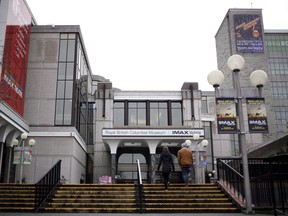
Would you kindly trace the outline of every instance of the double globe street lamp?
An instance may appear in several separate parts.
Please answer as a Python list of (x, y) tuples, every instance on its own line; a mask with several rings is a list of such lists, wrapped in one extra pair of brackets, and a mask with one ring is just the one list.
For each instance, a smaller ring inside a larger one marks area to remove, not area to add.
[[(236, 89), (236, 107), (237, 113), (239, 117), (239, 143), (241, 150), (242, 156), (242, 160), (244, 183), (245, 201), (246, 207), (246, 213), (253, 213), (252, 208), (252, 201), (250, 181), (248, 164), (247, 151), (245, 136), (246, 132), (245, 131), (244, 119), (243, 108), (243, 97), (240, 84), (240, 79), (239, 72), (244, 67), (245, 61), (243, 57), (239, 55), (235, 54), (235, 55), (230, 56), (227, 62), (228, 67), (233, 71), (232, 75), (234, 88)], [(258, 97), (262, 97), (262, 88), (266, 82), (268, 77), (266, 73), (262, 70), (255, 70), (250, 76), (250, 80), (252, 84), (258, 88)], [(220, 95), (219, 88), (223, 82), (225, 77), (223, 73), (218, 70), (214, 70), (208, 74), (207, 80), (215, 89), (215, 96), (217, 99)]]
[[(205, 165), (203, 165), (199, 162), (201, 161), (200, 156), (201, 156), (200, 153), (204, 153), (207, 146), (208, 146), (208, 142), (206, 139), (202, 140), (199, 143), (200, 138), (199, 134), (194, 134), (192, 138), (193, 142), (193, 146), (192, 147), (192, 143), (190, 140), (186, 140), (185, 142), (188, 146), (188, 148), (192, 150), (195, 154), (195, 162), (194, 166), (195, 174), (195, 182), (198, 183), (205, 183)], [(203, 160), (205, 160), (204, 157)]]
[[(22, 133), (20, 137), (21, 137), (20, 144), (21, 144), (20, 151), (20, 167), (19, 182), (21, 185), (23, 178), (23, 166), (25, 162), (24, 160), (25, 158), (24, 159), (25, 144), (27, 137), (28, 139), (28, 134), (24, 132), (25, 133)], [(35, 140), (33, 139), (29, 139), (28, 143), (30, 147), (31, 147), (35, 145)], [(16, 139), (15, 138), (12, 142), (15, 146), (19, 144), (19, 141)], [(29, 155), (30, 157), (32, 156), (30, 155)]]

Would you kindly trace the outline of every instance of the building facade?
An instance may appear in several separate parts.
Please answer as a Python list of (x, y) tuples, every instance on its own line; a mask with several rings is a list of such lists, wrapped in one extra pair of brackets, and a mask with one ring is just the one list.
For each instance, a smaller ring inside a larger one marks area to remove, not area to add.
[[(197, 82), (187, 82), (177, 91), (123, 91), (114, 87), (110, 80), (98, 75), (93, 76), (81, 31), (79, 26), (38, 25), (24, 0), (0, 0), (0, 43), (1, 65), (0, 144), (1, 182), (17, 182), (22, 177), (28, 182), (37, 182), (55, 164), (61, 159), (61, 175), (65, 182), (74, 183), (84, 182), (97, 184), (101, 176), (111, 176), (113, 182), (134, 182), (137, 178), (136, 161), (140, 161), (143, 180), (147, 182), (158, 182), (162, 175), (156, 170), (163, 145), (168, 147), (173, 156), (176, 169), (171, 175), (171, 182), (181, 182), (181, 170), (177, 162), (177, 153), (183, 142), (188, 139), (192, 141), (191, 150), (200, 154), (200, 166), (209, 171), (216, 170), (215, 159), (221, 157), (238, 157), (241, 153), (237, 134), (219, 134), (217, 130), (215, 95), (213, 91), (200, 91)], [(233, 96), (233, 84), (230, 72), (225, 63), (232, 54), (241, 54), (246, 60), (245, 68), (241, 72), (241, 85), (248, 96), (257, 96), (248, 79), (252, 70), (261, 69), (268, 73), (269, 80), (263, 91), (267, 113), (269, 133), (245, 134), (249, 154), (256, 156), (269, 156), (287, 152), (287, 76), (288, 70), (287, 31), (264, 31), (261, 9), (230, 9), (225, 17), (215, 37), (219, 69), (224, 72), (226, 79), (220, 91), (223, 96)], [(244, 32), (236, 32), (237, 22), (246, 19), (257, 23), (254, 36), (262, 37), (261, 43), (249, 45), (238, 35)], [(21, 153), (25, 149), (30, 160), (28, 165), (23, 165), (23, 176), (20, 177), (19, 148)], [(205, 138), (209, 144), (205, 149), (199, 144)], [(33, 147), (29, 147), (28, 142), (32, 138), (37, 142)], [(193, 134), (200, 135), (200, 140), (193, 140)], [(29, 134), (27, 139), (20, 139), (23, 133)], [(13, 145), (15, 138), (21, 145), (17, 146)], [(18, 24), (12, 23), (13, 19), (22, 21)], [(22, 40), (16, 39), (21, 34)]]
[[(220, 88), (220, 93), (222, 97), (232, 97), (236, 95), (231, 90), (236, 86), (232, 77), (232, 71), (228, 68), (227, 63), (228, 58), (234, 54), (240, 54), (245, 60), (245, 67), (239, 72), (240, 78), (240, 83), (242, 94), (244, 98), (253, 97), (259, 97), (256, 87), (252, 85), (249, 78), (252, 72), (256, 70), (264, 70), (268, 76), (268, 80), (263, 89), (262, 95), (265, 99), (265, 105), (267, 113), (268, 129), (267, 133), (250, 134), (247, 123), (245, 128), (247, 149), (251, 156), (269, 156), (287, 152), (287, 123), (287, 117), (285, 113), (287, 101), (283, 98), (283, 94), (286, 90), (285, 86), (287, 83), (287, 48), (285, 42), (287, 35), (287, 30), (270, 31), (265, 31), (263, 25), (262, 9), (230, 9), (227, 13), (215, 36), (217, 56), (218, 69), (224, 73), (225, 79), (223, 84)], [(236, 143), (236, 152), (238, 147), (238, 134), (232, 134), (231, 139), (232, 143)], [(281, 140), (281, 147), (273, 148), (273, 146), (277, 140)], [(244, 104), (245, 122), (247, 122), (247, 108)], [(262, 151), (258, 149), (266, 149), (269, 145), (269, 151)], [(280, 115), (278, 109), (282, 111)]]

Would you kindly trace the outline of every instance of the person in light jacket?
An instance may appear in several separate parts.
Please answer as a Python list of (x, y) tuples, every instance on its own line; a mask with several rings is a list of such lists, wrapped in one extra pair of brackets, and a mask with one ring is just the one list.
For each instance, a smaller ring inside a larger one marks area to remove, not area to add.
[(168, 147), (166, 146), (164, 146), (162, 150), (162, 152), (160, 156), (160, 161), (157, 170), (159, 171), (161, 165), (162, 165), (162, 169), (163, 181), (165, 190), (169, 189), (168, 188), (169, 180), (169, 176), (171, 172), (171, 170), (175, 171), (175, 169), (173, 161), (172, 155), (169, 151)]

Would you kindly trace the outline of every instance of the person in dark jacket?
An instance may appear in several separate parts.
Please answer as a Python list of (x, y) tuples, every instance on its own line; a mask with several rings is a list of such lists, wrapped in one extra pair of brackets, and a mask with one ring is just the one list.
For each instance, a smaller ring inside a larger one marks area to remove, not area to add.
[(174, 172), (175, 170), (175, 169), (173, 161), (172, 155), (169, 151), (168, 147), (166, 146), (164, 146), (162, 150), (162, 152), (160, 156), (160, 160), (157, 171), (158, 170), (159, 171), (161, 164), (162, 166), (162, 172), (164, 184), (165, 190), (169, 189), (168, 188), (169, 178), (169, 176), (171, 172), (171, 168)]

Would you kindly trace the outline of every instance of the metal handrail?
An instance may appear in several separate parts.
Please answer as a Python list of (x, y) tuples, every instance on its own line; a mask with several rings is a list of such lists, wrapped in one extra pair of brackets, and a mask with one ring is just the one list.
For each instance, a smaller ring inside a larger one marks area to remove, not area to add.
[[(229, 188), (229, 189), (237, 198), (240, 202), (244, 202), (245, 198), (244, 183), (244, 176), (238, 171), (226, 162), (224, 158), (224, 160), (220, 159), (217, 159), (217, 174), (219, 182), (221, 182), (222, 181), (225, 186)], [(233, 163), (233, 161), (227, 160), (228, 161)]]
[(35, 193), (35, 212), (38, 212), (48, 198), (50, 194), (52, 194), (54, 190), (58, 185), (60, 181), (61, 164), (61, 160), (59, 160), (36, 184)]
[(231, 166), (223, 160), (221, 159), (218, 160), (220, 161), (231, 170), (236, 174), (240, 176), (242, 178), (244, 178), (244, 176)]
[(137, 174), (138, 180), (137, 178), (138, 182), (137, 180), (138, 185), (137, 183), (138, 189), (138, 200), (140, 212), (141, 214), (143, 211), (143, 205), (142, 207), (143, 203), (142, 197), (143, 193), (143, 185), (142, 181), (141, 168), (139, 159), (136, 160), (137, 164)]
[[(282, 158), (249, 158), (248, 161), (251, 189), (252, 201), (254, 208), (262, 209), (261, 208), (274, 210), (274, 214), (277, 215), (277, 212), (281, 212), (283, 214), (288, 214), (286, 213), (288, 202), (287, 203), (288, 185), (288, 175), (287, 171), (288, 160), (287, 156)], [(245, 200), (244, 186), (242, 171), (242, 162), (241, 158), (217, 158), (217, 179), (219, 184), (230, 191), (234, 193), (232, 197), (237, 199), (240, 203), (241, 207)]]

